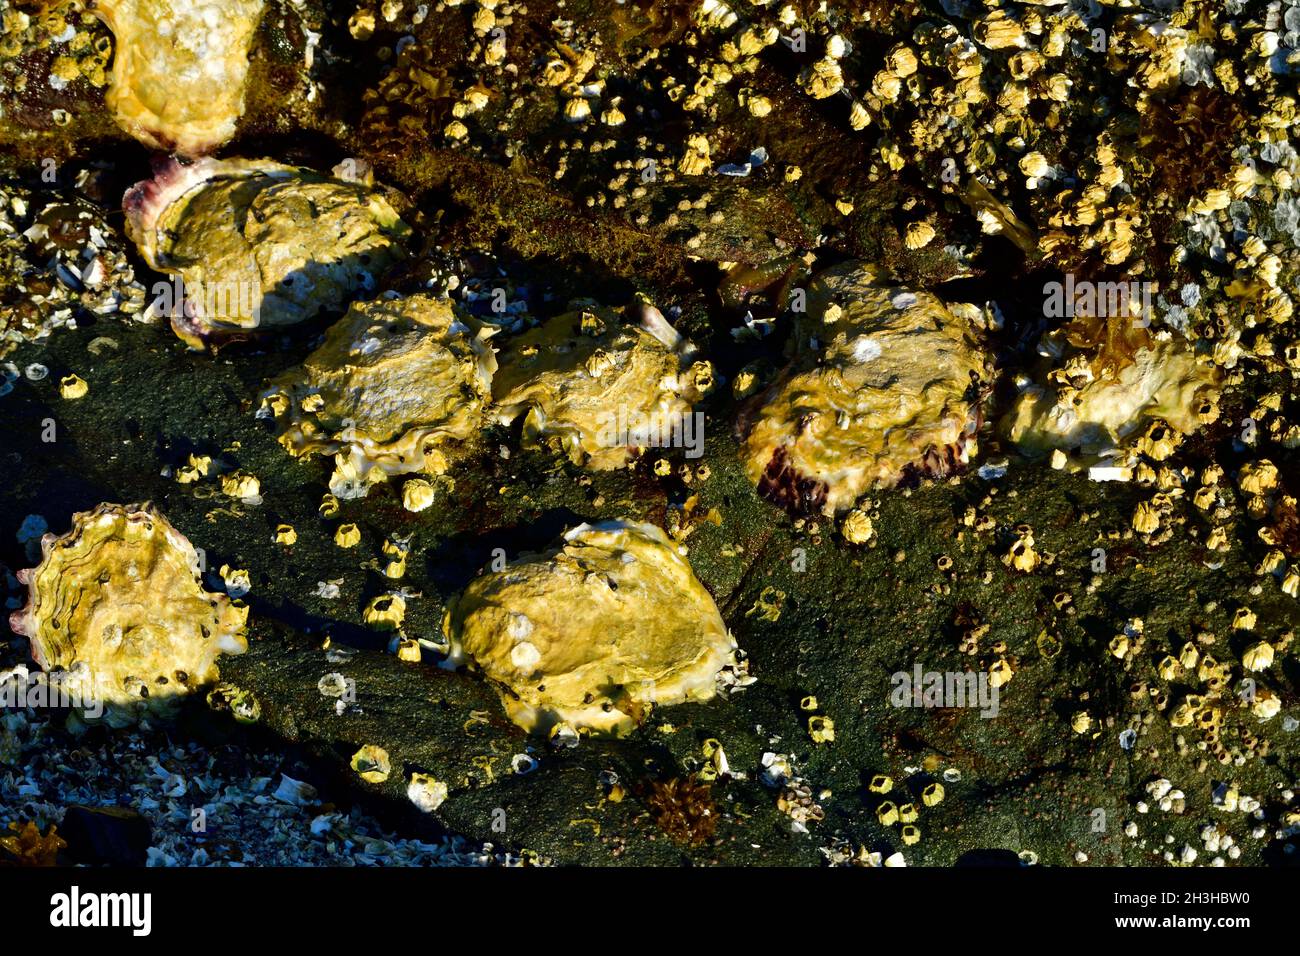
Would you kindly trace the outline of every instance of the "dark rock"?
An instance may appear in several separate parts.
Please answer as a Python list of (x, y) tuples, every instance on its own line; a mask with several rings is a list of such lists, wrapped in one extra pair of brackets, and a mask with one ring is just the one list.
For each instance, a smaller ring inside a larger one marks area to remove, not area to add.
[(66, 854), (70, 862), (94, 865), (127, 866), (144, 866), (151, 843), (151, 828), (149, 822), (136, 811), (120, 807), (96, 807), (74, 806), (66, 811), (59, 833), (68, 843)]

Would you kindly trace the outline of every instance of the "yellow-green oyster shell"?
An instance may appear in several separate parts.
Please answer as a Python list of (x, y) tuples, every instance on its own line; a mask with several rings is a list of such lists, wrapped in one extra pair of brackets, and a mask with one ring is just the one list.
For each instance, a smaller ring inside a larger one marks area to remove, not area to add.
[(653, 706), (712, 699), (721, 670), (735, 664), (735, 646), (715, 603), (675, 545), (658, 527), (628, 520), (579, 525), (566, 533), (559, 548), (520, 559), (505, 569), (476, 578), (450, 604), (443, 622), (454, 660), (469, 659), (499, 687), (504, 705), (513, 722), (530, 731), (545, 731), (561, 722), (589, 732), (620, 735), (633, 730)]
[(891, 487), (909, 475), (941, 476), (964, 464), (976, 449), (980, 384), (988, 375), (988, 359), (974, 338), (965, 308), (960, 316), (932, 294), (888, 284), (873, 266), (851, 261), (820, 274), (809, 287), (806, 319), (798, 330), (797, 354), (789, 368), (759, 397), (756, 409), (742, 424), (746, 473), (765, 495), (797, 511), (843, 512), (872, 487)]
[(201, 584), (201, 564), (195, 548), (151, 503), (124, 505), (106, 503), (73, 516), (73, 527), (65, 536), (45, 535), (41, 542), (43, 558), (37, 567), (19, 572), (18, 578), (30, 589), (28, 605), (10, 616), (11, 629), (29, 638), (33, 658), (45, 670), (66, 669), (78, 690), (111, 707), (155, 707), (218, 679), (217, 655), (242, 653), (247, 647), (243, 634), (248, 610), (223, 594), (207, 592)]
[(1135, 325), (1129, 316), (1106, 318), (1080, 318), (1047, 338), (1045, 350), (1053, 356), (1038, 383), (1024, 389), (999, 426), (1024, 454), (1038, 457), (1059, 449), (1071, 455), (1070, 464), (1076, 468), (1091, 464), (1116, 451), (1123, 442), (1155, 420), (1161, 420), (1183, 436), (1197, 431), (1207, 408), (1217, 415), (1219, 373), (1212, 362), (1198, 359), (1193, 348), (1181, 337)]
[(331, 492), (342, 499), (364, 496), (372, 485), (398, 473), (443, 474), (460, 447), (479, 435), (497, 363), (487, 340), (492, 331), (459, 314), (448, 300), (423, 294), (354, 304), (345, 316), (329, 329), (322, 344), (298, 367), (274, 380), (263, 394), (261, 416), (274, 418), (280, 428), (279, 441), (293, 456), (336, 455), (336, 467), (330, 481)]
[(192, 347), (303, 321), (323, 310), (341, 308), (357, 294), (374, 290), (379, 276), (405, 253), (402, 242), (410, 231), (381, 191), (371, 186), (265, 160), (203, 160), (187, 165), (171, 162), (152, 179), (138, 184), (126, 194), (127, 230), (151, 268), (183, 279), (183, 302), (173, 302), (169, 312), (174, 331)]
[(612, 310), (599, 307), (562, 314), (512, 339), (500, 359), (500, 369), (493, 382), (495, 420), (508, 424), (523, 416), (524, 445), (557, 445), (573, 463), (601, 471), (626, 466), (639, 452), (638, 438), (663, 442), (677, 423), (679, 437), (685, 416), (691, 416), (694, 405), (713, 387), (713, 369), (709, 362), (696, 360), (695, 351), (653, 307), (642, 304), (634, 307), (641, 322), (632, 325)]
[(96, 0), (91, 8), (115, 35), (112, 78), (105, 100), (119, 126), (149, 148), (191, 156), (206, 153), (231, 139), (243, 110), (250, 51), (264, 8), (264, 0)]

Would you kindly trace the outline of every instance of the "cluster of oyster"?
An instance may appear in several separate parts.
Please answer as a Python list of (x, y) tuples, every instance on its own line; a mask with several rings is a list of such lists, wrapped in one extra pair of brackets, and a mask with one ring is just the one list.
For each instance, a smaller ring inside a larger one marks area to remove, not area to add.
[(566, 533), (559, 548), (522, 558), (502, 570), (477, 577), (450, 605), (443, 621), (453, 660), (469, 660), (500, 689), (503, 703), (512, 720), (527, 730), (544, 732), (567, 725), (573, 731), (623, 735), (640, 724), (653, 705), (711, 700), (725, 671), (738, 668), (735, 644), (713, 600), (674, 543), (658, 527), (628, 520), (579, 525)]
[(597, 469), (625, 466), (639, 451), (636, 432), (618, 429), (629, 417), (660, 429), (688, 414), (712, 384), (712, 369), (653, 307), (638, 303), (639, 324), (628, 324), (613, 310), (598, 308), (564, 314), (518, 336), (499, 362), (488, 341), (496, 330), (462, 313), (447, 299), (422, 294), (354, 304), (302, 366), (276, 379), (263, 394), (260, 415), (276, 421), (280, 441), (294, 456), (336, 455), (330, 490), (339, 498), (363, 497), (375, 483), (400, 474), (442, 475), (490, 421), (509, 424), (522, 416), (524, 444), (553, 442), (576, 463)]
[(218, 678), (218, 655), (244, 652), (247, 608), (201, 586), (201, 561), (194, 547), (152, 504), (122, 505), (106, 503), (73, 516), (73, 526), (65, 536), (45, 535), (41, 541), (42, 559), (37, 567), (19, 572), (19, 580), (29, 588), (27, 605), (10, 616), (10, 628), (29, 639), (31, 656), (46, 672), (66, 672), (66, 686), (88, 711), (92, 701), (124, 714), (144, 709), (158, 709)]

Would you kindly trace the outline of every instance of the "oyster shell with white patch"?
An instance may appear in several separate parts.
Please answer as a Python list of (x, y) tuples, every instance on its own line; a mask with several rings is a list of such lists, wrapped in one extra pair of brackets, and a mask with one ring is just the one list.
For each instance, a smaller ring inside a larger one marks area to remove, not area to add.
[(263, 394), (259, 416), (276, 421), (281, 444), (295, 456), (335, 455), (336, 468), (330, 480), (330, 491), (340, 498), (363, 497), (374, 484), (400, 474), (443, 475), (454, 457), (480, 432), (497, 362), (487, 340), (493, 331), (460, 314), (448, 300), (424, 294), (354, 303), (347, 314), (329, 329), (322, 344), (298, 367), (273, 380)]
[(454, 661), (468, 660), (499, 687), (504, 706), (514, 722), (527, 730), (544, 732), (561, 723), (584, 731), (622, 735), (641, 722), (652, 706), (710, 700), (715, 694), (721, 673), (737, 666), (736, 646), (713, 599), (666, 533), (653, 525), (622, 520), (579, 525), (566, 533), (560, 546), (541, 554), (525, 556), (500, 571), (477, 577), (449, 605), (443, 624)]
[(974, 306), (947, 306), (934, 295), (890, 284), (879, 270), (863, 262), (849, 262), (821, 273), (810, 285), (805, 320), (798, 325), (794, 360), (775, 382), (751, 403), (739, 420), (746, 472), (762, 494), (796, 512), (840, 513), (872, 487), (890, 487), (909, 477), (941, 477), (963, 466), (977, 447), (982, 382), (989, 376), (989, 360), (975, 339), (969, 314)]

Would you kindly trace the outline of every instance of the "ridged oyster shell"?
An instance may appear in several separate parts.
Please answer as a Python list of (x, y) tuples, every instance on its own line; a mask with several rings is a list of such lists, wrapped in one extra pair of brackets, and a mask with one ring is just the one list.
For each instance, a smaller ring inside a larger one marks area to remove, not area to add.
[(508, 425), (523, 415), (524, 445), (556, 444), (573, 463), (601, 471), (625, 466), (639, 452), (636, 444), (623, 440), (640, 425), (658, 435), (671, 435), (675, 422), (680, 432), (682, 420), (712, 387), (714, 372), (709, 362), (696, 360), (694, 348), (673, 329), (658, 310), (644, 303), (632, 307), (639, 324), (626, 323), (613, 309), (595, 308), (565, 313), (513, 338), (502, 355), (493, 386), (495, 420)]
[(191, 156), (207, 153), (231, 139), (243, 110), (249, 55), (265, 5), (264, 0), (97, 0), (92, 9), (115, 34), (112, 78), (105, 99), (119, 126), (150, 148)]
[(944, 476), (965, 464), (976, 448), (981, 382), (989, 377), (988, 359), (973, 337), (970, 324), (933, 295), (889, 284), (873, 266), (851, 261), (821, 273), (809, 286), (806, 322), (800, 327), (796, 358), (743, 416), (741, 422), (746, 473), (763, 494), (795, 511), (835, 513), (850, 508), (859, 496), (873, 487), (889, 487), (910, 476)]
[(359, 292), (374, 290), (379, 274), (406, 253), (401, 243), (410, 231), (378, 188), (267, 160), (201, 160), (188, 164), (167, 162), (152, 179), (136, 184), (124, 197), (127, 231), (152, 269), (182, 278), (184, 295), (168, 309), (174, 332), (194, 348), (306, 320), (322, 310), (341, 308)]
[(476, 578), (450, 604), (443, 623), (454, 660), (470, 659), (499, 689), (510, 719), (528, 731), (545, 731), (559, 723), (596, 733), (624, 734), (638, 725), (653, 705), (708, 700), (714, 696), (719, 672), (735, 663), (736, 646), (714, 602), (675, 545), (658, 527), (628, 520), (579, 525), (566, 533), (559, 548), (519, 559), (503, 570)]
[(18, 579), (29, 588), (28, 604), (10, 616), (10, 628), (29, 639), (33, 658), (46, 671), (61, 669), (82, 674), (83, 688), (104, 704), (127, 709), (156, 706), (218, 680), (217, 655), (243, 653), (247, 608), (202, 587), (200, 560), (195, 548), (151, 503), (124, 505), (105, 503), (74, 516), (71, 530), (65, 535), (46, 534), (41, 540), (42, 559), (37, 567), (18, 572)]
[(336, 468), (330, 480), (331, 491), (340, 498), (363, 497), (372, 485), (394, 475), (413, 473), (436, 475), (444, 473), (458, 448), (479, 434), (497, 362), (487, 340), (492, 331), (459, 314), (448, 300), (424, 294), (354, 304), (346, 315), (329, 329), (322, 344), (298, 367), (274, 380), (263, 394), (261, 416), (273, 418), (280, 429), (279, 442), (296, 457), (336, 454)]

